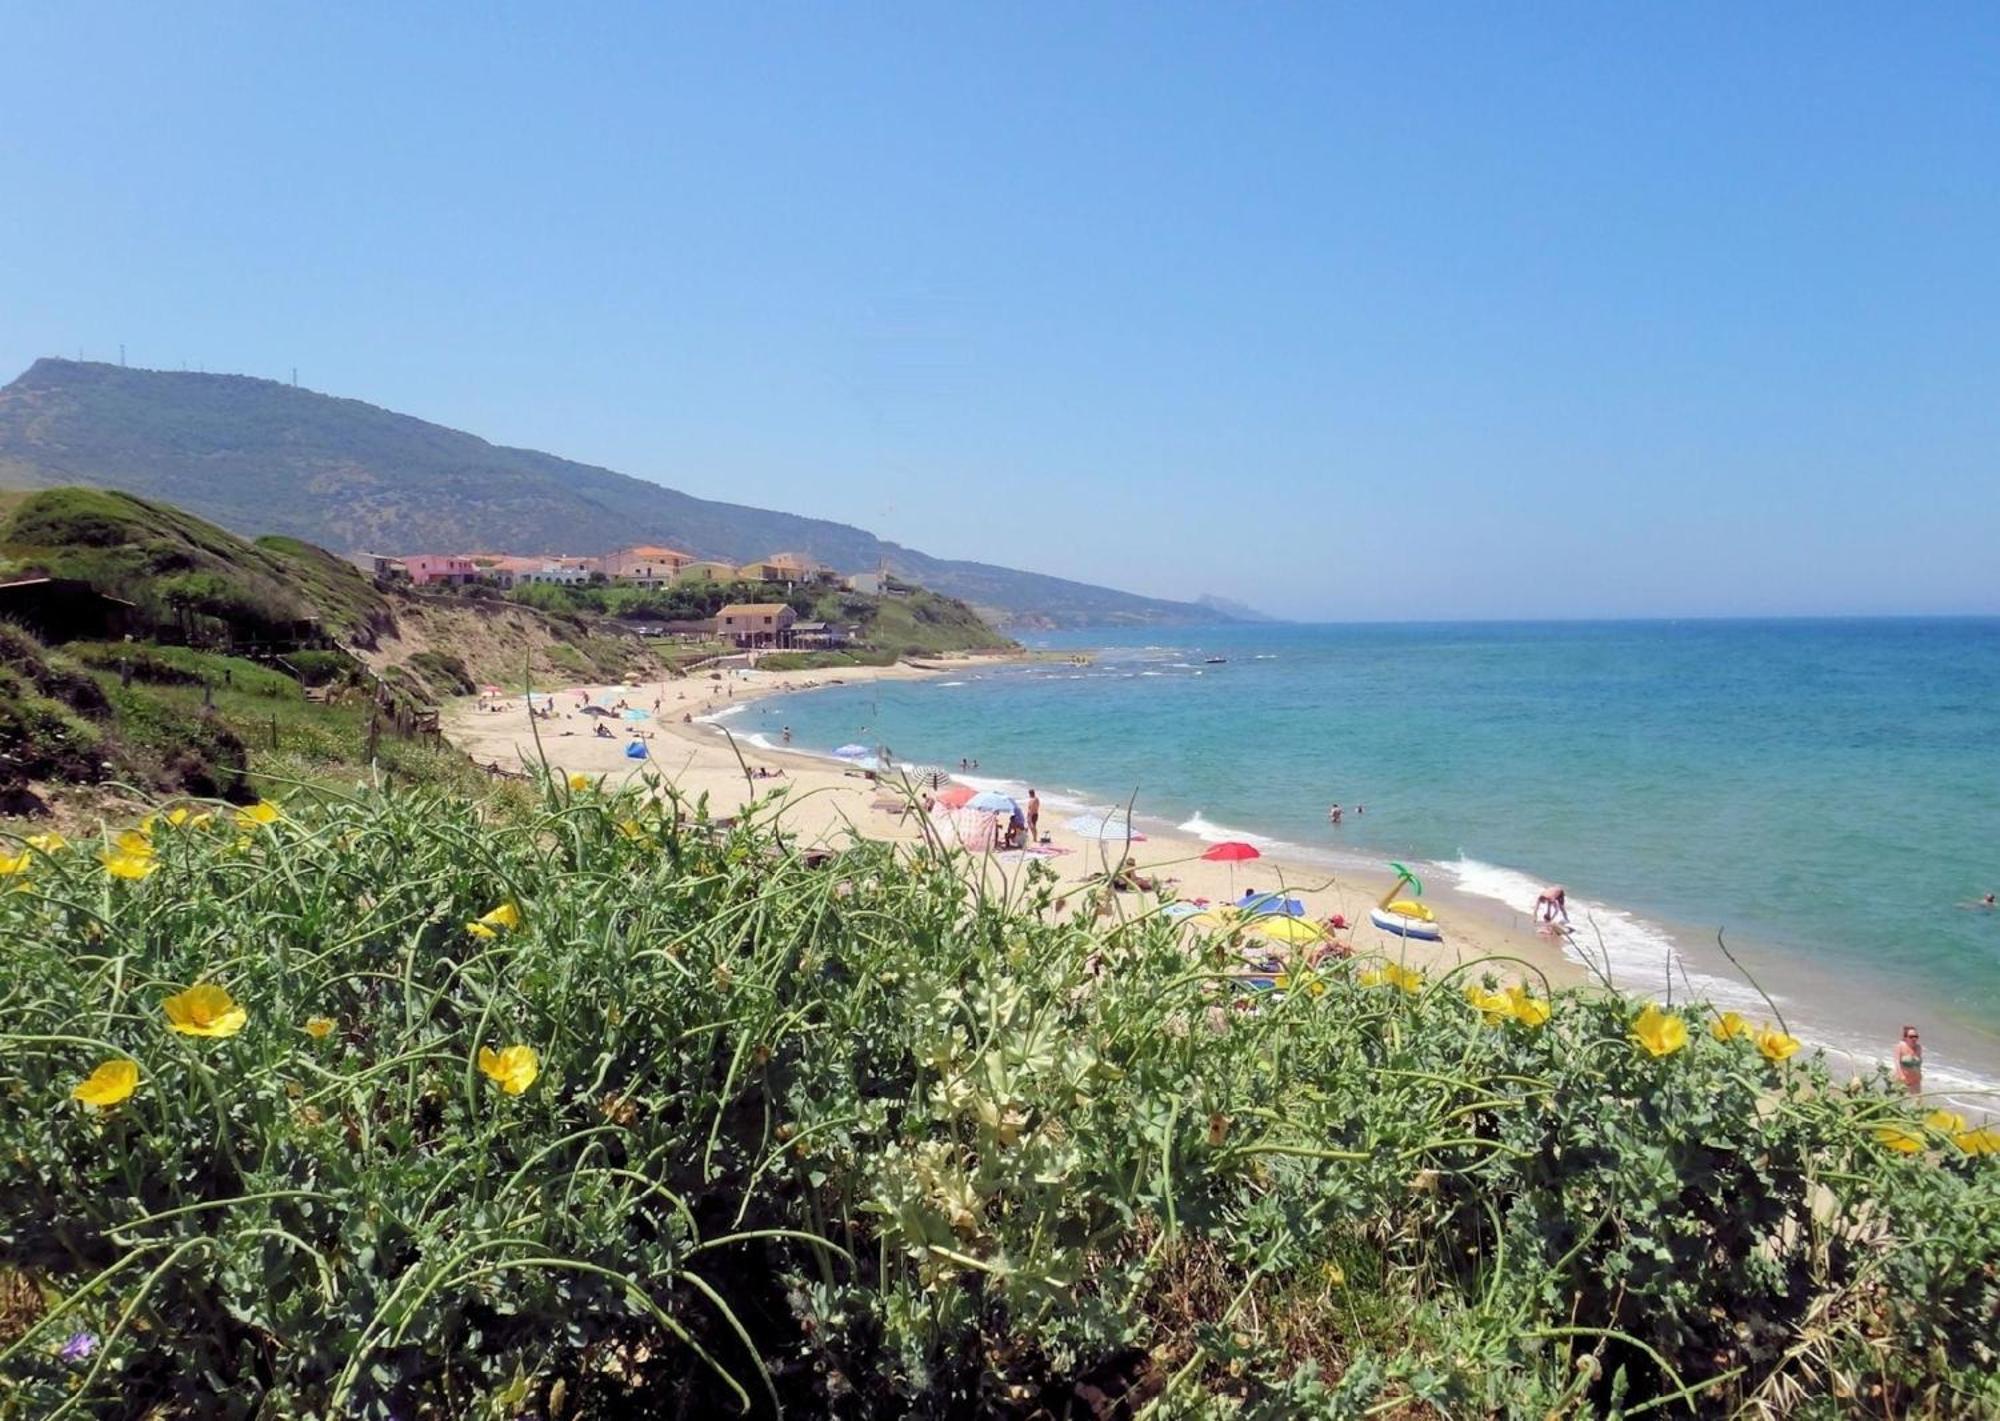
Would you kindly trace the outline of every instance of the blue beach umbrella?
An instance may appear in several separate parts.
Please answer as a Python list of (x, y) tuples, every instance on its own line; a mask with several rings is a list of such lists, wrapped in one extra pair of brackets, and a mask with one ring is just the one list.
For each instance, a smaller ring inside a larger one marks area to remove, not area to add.
[(1283, 897), (1274, 893), (1246, 893), (1234, 905), (1238, 910), (1250, 915), (1283, 915), (1293, 917), (1303, 917), (1307, 909), (1301, 900)]
[(988, 790), (980, 793), (967, 802), (966, 808), (978, 811), (1011, 814), (1020, 812), (1017, 803), (1010, 797), (996, 791)]

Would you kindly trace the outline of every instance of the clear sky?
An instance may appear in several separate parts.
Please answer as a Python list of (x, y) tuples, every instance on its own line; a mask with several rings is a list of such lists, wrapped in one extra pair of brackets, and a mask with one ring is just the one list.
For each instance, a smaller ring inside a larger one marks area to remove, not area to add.
[(846, 520), (915, 546), (1175, 596), (1214, 590), (1301, 618), (2000, 611), (2000, 11), (1989, 5), (764, 5), (48, 5), (0, 8), (0, 381), (48, 353), (281, 377), (709, 495)]

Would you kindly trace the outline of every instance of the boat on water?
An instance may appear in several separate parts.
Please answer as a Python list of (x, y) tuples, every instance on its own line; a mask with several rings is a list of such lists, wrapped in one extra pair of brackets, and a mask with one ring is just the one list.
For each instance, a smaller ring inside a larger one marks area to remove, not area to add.
[(1226, 664), (1228, 658), (1219, 656), (1209, 657), (1204, 659), (1204, 664), (1211, 665)]

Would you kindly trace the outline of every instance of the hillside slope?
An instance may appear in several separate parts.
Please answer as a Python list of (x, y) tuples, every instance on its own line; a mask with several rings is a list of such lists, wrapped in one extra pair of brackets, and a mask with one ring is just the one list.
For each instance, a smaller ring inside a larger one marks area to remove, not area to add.
[(177, 504), (235, 530), (275, 531), (339, 550), (466, 550), (595, 554), (640, 541), (668, 542), (704, 556), (742, 562), (781, 550), (800, 552), (849, 572), (886, 563), (895, 571), (1008, 620), (1046, 625), (1213, 622), (1215, 610), (979, 563), (938, 559), (845, 524), (697, 498), (661, 485), (535, 451), (496, 446), (477, 437), (363, 403), (250, 377), (142, 370), (44, 358), (0, 392), (0, 487), (30, 488), (77, 483), (118, 488)]

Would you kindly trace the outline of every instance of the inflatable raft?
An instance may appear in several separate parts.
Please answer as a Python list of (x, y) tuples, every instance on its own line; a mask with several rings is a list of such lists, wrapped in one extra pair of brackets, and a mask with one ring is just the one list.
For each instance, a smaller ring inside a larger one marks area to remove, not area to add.
[(1442, 931), (1428, 907), (1414, 900), (1403, 899), (1372, 909), (1369, 917), (1377, 928), (1397, 936), (1436, 941), (1442, 940)]

